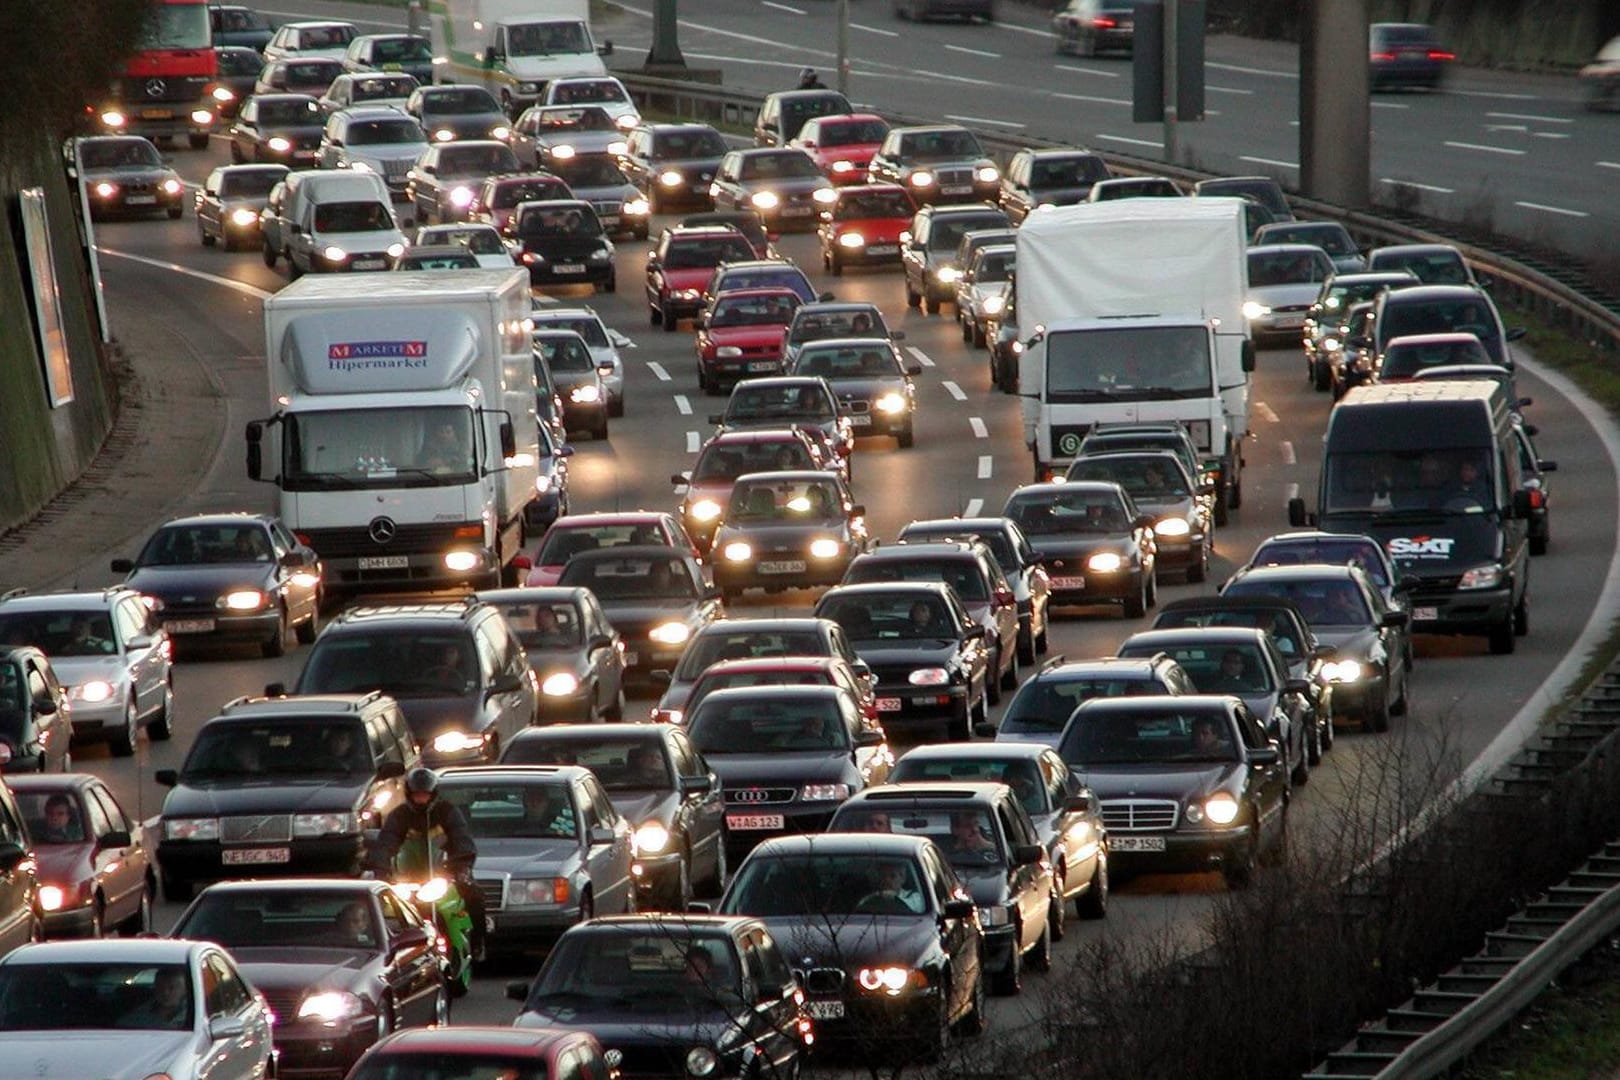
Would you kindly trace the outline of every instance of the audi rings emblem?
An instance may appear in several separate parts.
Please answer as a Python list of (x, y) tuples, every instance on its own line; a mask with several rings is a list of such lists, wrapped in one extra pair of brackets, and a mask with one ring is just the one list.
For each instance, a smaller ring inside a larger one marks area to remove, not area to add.
[(166, 81), (160, 78), (154, 78), (148, 80), (144, 85), (144, 91), (148, 97), (155, 98), (161, 98), (166, 94), (167, 88)]
[(397, 534), (397, 526), (393, 519), (386, 516), (380, 516), (372, 519), (368, 527), (368, 534), (373, 541), (378, 544), (386, 544), (392, 541)]
[(768, 801), (770, 795), (766, 790), (758, 788), (740, 790), (734, 793), (733, 800), (739, 803), (762, 803)]

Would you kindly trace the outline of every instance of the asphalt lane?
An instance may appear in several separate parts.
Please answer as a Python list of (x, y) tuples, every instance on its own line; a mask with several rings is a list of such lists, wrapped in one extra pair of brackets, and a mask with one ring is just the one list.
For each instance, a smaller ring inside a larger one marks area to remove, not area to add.
[[(1568, 651), (1596, 599), (1590, 583), (1606, 576), (1615, 524), (1615, 479), (1591, 432), (1569, 404), (1530, 377), (1521, 377), (1524, 391), (1533, 395), (1544, 457), (1557, 458), (1554, 551), (1533, 563), (1533, 631), (1510, 660), (1488, 657), (1481, 642), (1423, 641), (1414, 689), (1415, 709), (1384, 738), (1347, 733), (1295, 801), (1294, 825), (1307, 846), (1325, 843), (1359, 812), (1372, 774), (1386, 779), (1392, 763), (1413, 766), (1400, 780), (1410, 786), (1450, 775), (1492, 738)], [(881, 270), (823, 278), (812, 236), (789, 236), (780, 245), (840, 298), (875, 301), (907, 336), (903, 345), (922, 361), (916, 448), (899, 451), (890, 440), (864, 440), (856, 456), (854, 486), (877, 536), (888, 539), (913, 518), (996, 509), (1029, 472), (1015, 399), (990, 390), (982, 353), (964, 346), (952, 318), (905, 309), (899, 275)], [(240, 422), (267, 411), (259, 298), (285, 284), (285, 270), (269, 271), (256, 255), (201, 248), (190, 213), (182, 221), (111, 222), (97, 228), (106, 285), (120, 302), (158, 307), (188, 337), (224, 387), (229, 413), (226, 438), (202, 488), (185, 496), (177, 510), (274, 509), (274, 488), (245, 480)], [(609, 442), (576, 442), (571, 496), (575, 511), (672, 507), (677, 499), (667, 481), (711, 428), (704, 419), (722, 404), (697, 388), (690, 330), (668, 333), (650, 326), (641, 294), (646, 245), (626, 243), (619, 246), (618, 293), (584, 298), (638, 345), (627, 354), (627, 416), (614, 422)], [(1312, 492), (1329, 398), (1308, 390), (1298, 350), (1263, 351), (1256, 376), (1245, 506), (1217, 537), (1216, 583), (1244, 559), (1257, 541), (1285, 527), (1285, 502), (1294, 491)], [(151, 771), (179, 765), (197, 728), (225, 701), (295, 677), (306, 650), (273, 661), (229, 651), (186, 659), (177, 670), (178, 723), (172, 742), (142, 746), (134, 760), (111, 760), (100, 747), (81, 750), (76, 765), (106, 777), (127, 806), (145, 820), (158, 813), (162, 796)], [(1061, 957), (1104, 935), (1196, 941), (1219, 879), (1205, 876), (1140, 880), (1119, 889), (1108, 921), (1072, 926)], [(1052, 628), (1053, 655), (1106, 655), (1140, 623), (1102, 609), (1069, 613)], [(519, 962), (485, 973), (457, 1011), (458, 1021), (507, 1022), (514, 1010), (501, 996), (505, 978), (531, 973), (533, 962)], [(1035, 976), (1024, 998), (993, 1000), (994, 1023), (1018, 1025), (1039, 1005), (1041, 977)], [(733, 609), (739, 615), (808, 608), (811, 594), (751, 595)], [(226, 156), (217, 146), (206, 153), (176, 152), (175, 165), (194, 183)], [(83, 583), (112, 582), (106, 560), (130, 552), (109, 550), (80, 569)], [(1167, 599), (1211, 589), (1167, 583), (1160, 594)], [(169, 925), (179, 908), (163, 904), (158, 925)]]

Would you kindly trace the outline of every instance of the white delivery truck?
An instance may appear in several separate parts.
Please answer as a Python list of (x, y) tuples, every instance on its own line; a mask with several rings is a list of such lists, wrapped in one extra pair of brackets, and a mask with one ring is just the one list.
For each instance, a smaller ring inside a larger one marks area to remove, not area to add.
[(1018, 361), (1025, 439), (1032, 451), (1037, 481), (1061, 474), (1086, 434), (1097, 424), (1181, 422), (1204, 457), (1206, 477), (1216, 485), (1218, 520), (1241, 501), (1242, 441), (1248, 432), (1248, 384), (1255, 357), (1242, 307), (1247, 291), (1246, 239), (1242, 204), (1238, 199), (1212, 198), (1141, 198), (1059, 207), (1030, 215), (1017, 232), (1015, 294), (1020, 327), (1030, 336)]
[(280, 517), (322, 557), (328, 592), (375, 591), (497, 585), (521, 548), (527, 508), (538, 498), (539, 424), (532, 352), (528, 273), (518, 269), (306, 276), (264, 301), (268, 380), (273, 415), (246, 426), (248, 476), (278, 485)]
[(493, 94), (512, 117), (537, 102), (549, 81), (562, 78), (607, 74), (601, 57), (613, 51), (609, 41), (598, 48), (590, 32), (588, 0), (427, 0), (438, 82), (481, 84)]

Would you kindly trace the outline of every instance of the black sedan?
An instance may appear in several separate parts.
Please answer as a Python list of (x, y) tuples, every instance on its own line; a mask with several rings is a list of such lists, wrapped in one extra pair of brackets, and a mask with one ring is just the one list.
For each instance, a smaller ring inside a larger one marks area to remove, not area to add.
[(1069, 482), (1083, 480), (1116, 482), (1122, 486), (1140, 511), (1152, 515), (1157, 569), (1181, 572), (1190, 584), (1205, 581), (1214, 547), (1214, 483), (1196, 481), (1175, 453), (1162, 450), (1080, 456), (1072, 462), (1065, 478)]
[(1052, 604), (1082, 605), (1119, 602), (1126, 617), (1139, 619), (1157, 599), (1157, 548), (1152, 515), (1143, 513), (1118, 483), (1086, 481), (1026, 485), (1013, 492), (1002, 513), (1017, 523), (1040, 551), (1039, 557), (1048, 570)]
[(626, 150), (621, 159), (621, 168), (648, 200), (650, 213), (662, 213), (681, 206), (713, 208), (710, 187), (721, 159), (727, 152), (727, 145), (719, 132), (707, 124), (678, 123), (674, 124), (645, 124), (628, 133)]
[(154, 145), (146, 138), (135, 136), (95, 136), (75, 139), (73, 170), (82, 184), (94, 219), (116, 214), (139, 214), (165, 212), (172, 220), (182, 216), (184, 187), (177, 173), (165, 163)]
[(867, 549), (870, 540), (864, 522), (865, 507), (855, 502), (841, 475), (833, 470), (751, 473), (737, 479), (712, 542), (714, 581), (729, 601), (751, 586), (777, 592), (787, 588), (808, 588), (839, 583), (852, 559)]
[(0, 645), (0, 772), (28, 772), (65, 771), (71, 767), (69, 750), (72, 732), (69, 696), (52, 671), (49, 660), (40, 649), (27, 645)]
[(985, 1030), (984, 938), (972, 899), (958, 876), (927, 837), (885, 834), (837, 834), (778, 838), (761, 843), (742, 866), (719, 906), (723, 914), (754, 916), (793, 951), (818, 1041), (848, 1044), (860, 1056), (909, 1062), (911, 1045), (925, 1058), (936, 1059), (947, 1051), (953, 1030), (974, 1037)]
[(417, 119), (431, 141), (440, 143), (458, 140), (508, 140), (511, 134), (510, 121), (494, 97), (482, 87), (461, 85), (426, 85), (415, 90), (406, 102), (405, 111)]
[(595, 774), (618, 813), (631, 824), (638, 908), (683, 911), (696, 892), (711, 896), (720, 893), (727, 876), (724, 842), (724, 803), (720, 780), (683, 730), (668, 724), (613, 724), (532, 727), (512, 739), (502, 757), (502, 765), (581, 765)]
[(781, 948), (757, 920), (696, 915), (602, 917), (572, 929), (561, 938), (530, 987), (521, 982), (508, 985), (508, 995), (524, 1003), (515, 1025), (520, 1028), (565, 1026), (594, 1035), (626, 1076), (700, 1077), (710, 1080), (799, 1074), (812, 1034), (801, 991)]
[(878, 710), (888, 730), (944, 727), (950, 739), (970, 739), (974, 722), (986, 720), (991, 651), (983, 630), (948, 584), (920, 583), (840, 585), (822, 596), (814, 613), (839, 623), (875, 677)]
[(323, 129), (323, 118), (317, 99), (309, 94), (274, 93), (255, 95), (245, 103), (229, 132), (231, 158), (234, 163), (263, 162), (310, 168), (316, 166)]
[(572, 329), (553, 328), (533, 331), (532, 348), (536, 365), (544, 364), (562, 404), (562, 421), (566, 431), (588, 430), (593, 438), (600, 440), (608, 438), (610, 402), (602, 377), (613, 370), (610, 364), (599, 367), (583, 337)]
[(1037, 653), (1047, 653), (1050, 597), (1050, 579), (1021, 528), (1008, 517), (919, 520), (904, 526), (896, 540), (915, 542), (962, 539), (976, 536), (987, 544), (1013, 591), (1019, 618), (1018, 659), (1020, 664), (1034, 665)]
[(214, 50), (217, 67), (217, 74), (212, 95), (217, 104), (217, 111), (220, 119), (230, 119), (237, 115), (245, 101), (251, 96), (264, 62), (257, 49), (244, 46), (216, 45)]
[(1358, 566), (1307, 565), (1259, 567), (1240, 571), (1222, 588), (1222, 596), (1280, 596), (1294, 602), (1322, 644), (1334, 648), (1334, 659), (1322, 669), (1331, 686), (1334, 721), (1357, 716), (1368, 730), (1386, 731), (1390, 715), (1403, 715), (1408, 707), (1411, 664), (1409, 612), (1388, 605), (1379, 591)]
[(253, 988), (263, 994), (276, 1019), (272, 1031), (280, 1067), (289, 1075), (343, 1074), (370, 1045), (399, 1028), (447, 1025), (450, 1002), (434, 934), (410, 904), (400, 902), (384, 882), (319, 879), (291, 879), (278, 881), (234, 881), (211, 885), (186, 909), (170, 933), (172, 937), (212, 941), (228, 949)]
[(886, 779), (890, 763), (882, 731), (866, 726), (859, 701), (842, 687), (796, 685), (723, 689), (705, 696), (685, 723), (692, 741), (722, 781), (726, 803), (726, 846), (729, 858), (739, 862), (759, 840), (777, 834), (822, 832), (841, 804), (853, 794)]
[(1144, 697), (1090, 699), (1076, 710), (1065, 729), (1058, 752), (1100, 800), (1109, 841), (1111, 867), (1115, 873), (1142, 871), (1192, 872), (1219, 868), (1233, 887), (1247, 886), (1261, 855), (1280, 857), (1286, 845), (1288, 780), (1279, 753), (1260, 724), (1237, 697), (1225, 696)]
[(476, 597), (499, 611), (522, 643), (529, 663), (540, 680), (540, 722), (594, 722), (623, 719), (625, 706), (623, 642), (590, 591), (577, 588), (513, 588), (479, 592)]
[(913, 378), (922, 373), (919, 361), (902, 359), (894, 342), (885, 338), (838, 338), (807, 343), (799, 350), (789, 374), (819, 376), (828, 382), (849, 420), (856, 437), (893, 435), (901, 449), (914, 445), (916, 394)]
[(785, 147), (733, 151), (722, 159), (710, 188), (716, 209), (752, 209), (758, 212), (768, 227), (776, 231), (792, 229), (811, 230), (816, 226), (820, 209), (836, 201), (835, 189), (812, 158), (802, 149)]
[(719, 590), (709, 585), (693, 553), (660, 546), (627, 546), (576, 553), (566, 564), (557, 583), (561, 586), (589, 588), (601, 603), (604, 613), (626, 642), (625, 662), (627, 678), (645, 677), (653, 669), (674, 670), (695, 631), (724, 615)]
[(850, 478), (849, 461), (854, 441), (853, 426), (839, 407), (837, 398), (828, 384), (820, 377), (780, 376), (744, 380), (733, 388), (724, 413), (709, 416), (710, 422), (718, 425), (720, 433), (765, 428), (797, 427), (812, 434), (839, 459), (839, 468)]
[(140, 593), (173, 639), (257, 642), (266, 657), (278, 657), (285, 652), (287, 631), (292, 628), (300, 644), (314, 641), (322, 592), (322, 567), (315, 552), (297, 540), (275, 516), (259, 514), (231, 513), (182, 517), (166, 523), (146, 542), (136, 559), (113, 559), (110, 569), (126, 575), (124, 584)]
[(532, 286), (587, 283), (606, 293), (616, 290), (614, 248), (592, 204), (583, 200), (554, 199), (520, 204), (514, 214), (512, 234), (517, 243), (517, 257), (521, 265), (528, 269)]

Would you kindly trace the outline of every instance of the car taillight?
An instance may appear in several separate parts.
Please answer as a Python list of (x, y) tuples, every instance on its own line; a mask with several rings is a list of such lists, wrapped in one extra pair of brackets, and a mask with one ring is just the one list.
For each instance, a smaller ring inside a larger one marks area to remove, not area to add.
[(1093, 19), (1093, 26), (1097, 29), (1112, 29), (1116, 27), (1117, 23), (1113, 18), (1098, 16)]
[(1538, 509), (1545, 505), (1546, 498), (1544, 493), (1538, 489), (1532, 489), (1528, 494), (1529, 502), (1531, 507)]
[(1455, 60), (1455, 54), (1450, 52), (1438, 50), (1430, 50), (1428, 53), (1428, 59), (1436, 61), (1451, 61)]
[(1389, 62), (1395, 60), (1395, 54), (1387, 52), (1372, 53), (1370, 59), (1375, 62)]

